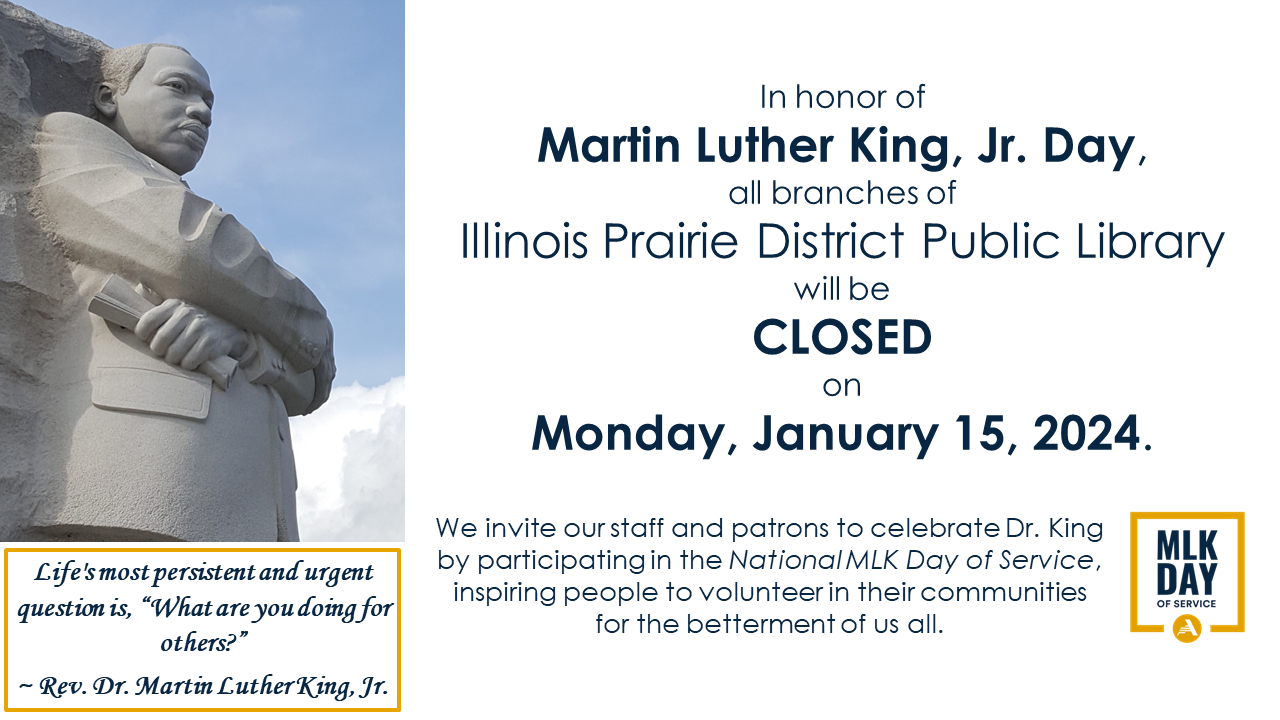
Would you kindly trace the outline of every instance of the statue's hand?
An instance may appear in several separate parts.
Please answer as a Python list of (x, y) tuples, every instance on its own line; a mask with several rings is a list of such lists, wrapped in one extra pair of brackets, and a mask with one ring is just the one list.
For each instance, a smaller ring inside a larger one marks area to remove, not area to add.
[(336, 363), (334, 357), (332, 343), (330, 344), (320, 361), (313, 370), (314, 382), (314, 389), (311, 403), (308, 408), (303, 414), (309, 414), (313, 412), (326, 402), (329, 396), (332, 383), (336, 375)]
[(151, 350), (171, 364), (193, 371), (206, 361), (226, 355), (238, 359), (247, 349), (250, 339), (245, 331), (195, 306), (176, 299), (168, 299), (143, 314), (134, 331), (142, 341), (149, 343)]

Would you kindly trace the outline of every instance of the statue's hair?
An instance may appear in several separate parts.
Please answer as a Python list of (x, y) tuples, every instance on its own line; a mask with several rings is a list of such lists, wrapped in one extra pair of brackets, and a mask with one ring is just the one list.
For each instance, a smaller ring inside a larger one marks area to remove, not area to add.
[(149, 53), (154, 47), (166, 47), (176, 49), (190, 55), (189, 51), (179, 46), (162, 43), (146, 43), (107, 50), (102, 56), (100, 64), (101, 82), (114, 84), (118, 95), (126, 92), (133, 79), (144, 64)]
[[(125, 93), (132, 81), (143, 66), (151, 50), (156, 47), (166, 47), (176, 49), (190, 55), (189, 51), (179, 46), (162, 43), (147, 43), (109, 49), (103, 53), (100, 62), (100, 84), (108, 83), (114, 86), (117, 95)], [(94, 117), (98, 115), (95, 108)]]

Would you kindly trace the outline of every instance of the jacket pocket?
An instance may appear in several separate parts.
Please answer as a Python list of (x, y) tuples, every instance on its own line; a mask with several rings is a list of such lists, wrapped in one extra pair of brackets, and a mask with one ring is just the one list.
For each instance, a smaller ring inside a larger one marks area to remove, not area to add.
[(93, 376), (92, 402), (98, 408), (163, 415), (201, 421), (208, 416), (212, 381), (207, 377), (190, 373), (181, 373), (146, 368), (107, 366), (98, 368)]

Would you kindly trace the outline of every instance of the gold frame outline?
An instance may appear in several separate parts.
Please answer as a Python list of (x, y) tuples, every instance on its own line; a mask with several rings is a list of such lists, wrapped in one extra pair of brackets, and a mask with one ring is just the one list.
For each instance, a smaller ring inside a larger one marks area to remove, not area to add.
[(1245, 632), (1245, 512), (1130, 512), (1130, 632), (1164, 632), (1165, 625), (1139, 625), (1137, 621), (1138, 609), (1138, 592), (1137, 588), (1138, 564), (1138, 553), (1137, 530), (1139, 520), (1156, 519), (1233, 519), (1237, 521), (1238, 586), (1237, 591), (1237, 625), (1210, 625), (1210, 632)]
[[(401, 548), (211, 548), (194, 548), (80, 547), (76, 548), (4, 548), (4, 559), (4, 707), (4, 712), (400, 712), (402, 707), (402, 623), (403, 617)], [(395, 707), (366, 708), (362, 707), (326, 708), (233, 708), (219, 707), (197, 708), (122, 708), (14, 708), (9, 705), (9, 658), (8, 627), (9, 607), (8, 582), (9, 556), (10, 552), (304, 552), (393, 552), (396, 556), (396, 585), (397, 611), (396, 634), (396, 671), (397, 691)]]

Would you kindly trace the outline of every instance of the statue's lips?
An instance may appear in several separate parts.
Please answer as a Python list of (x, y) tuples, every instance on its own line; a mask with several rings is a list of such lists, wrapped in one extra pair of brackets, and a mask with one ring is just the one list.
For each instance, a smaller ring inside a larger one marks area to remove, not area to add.
[(203, 149), (207, 143), (208, 131), (206, 127), (199, 123), (187, 123), (178, 128), (184, 137), (188, 139), (189, 143), (199, 149)]

